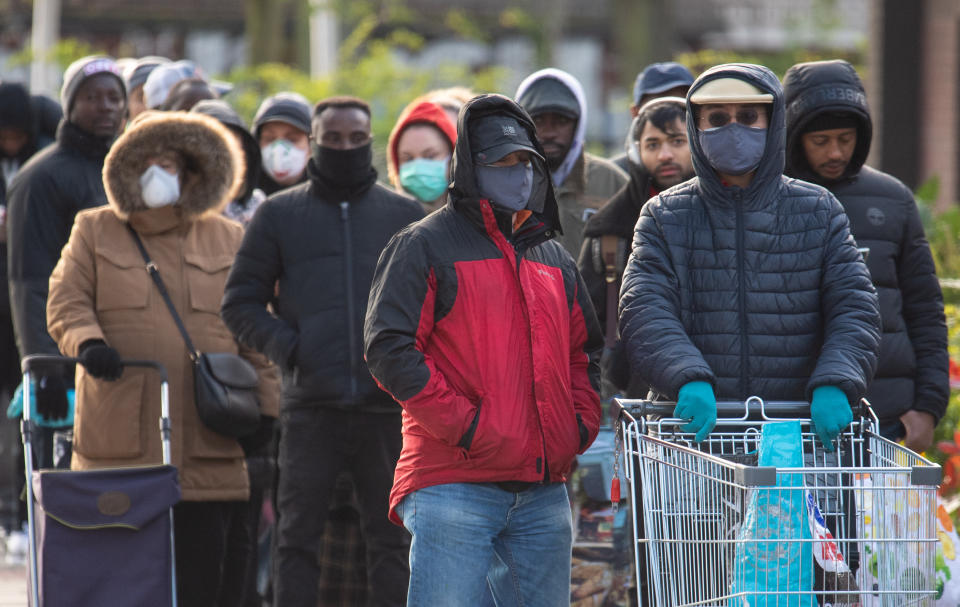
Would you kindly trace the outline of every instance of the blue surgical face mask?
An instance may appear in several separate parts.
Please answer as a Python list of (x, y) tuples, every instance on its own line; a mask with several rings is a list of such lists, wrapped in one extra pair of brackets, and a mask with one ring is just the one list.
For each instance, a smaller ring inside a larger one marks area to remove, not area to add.
[(402, 188), (424, 203), (430, 203), (441, 197), (449, 184), (447, 177), (448, 158), (438, 159), (417, 158), (401, 164), (399, 168), (399, 178)]
[(711, 166), (720, 173), (730, 175), (742, 175), (756, 169), (759, 165), (764, 152), (767, 132), (766, 128), (757, 128), (745, 126), (734, 121), (724, 126), (705, 130), (699, 132), (699, 142)]
[(533, 181), (533, 168), (531, 163), (519, 163), (509, 166), (475, 165), (477, 186), (481, 197), (489, 200), (492, 204), (515, 212), (523, 209), (527, 206), (532, 191)]

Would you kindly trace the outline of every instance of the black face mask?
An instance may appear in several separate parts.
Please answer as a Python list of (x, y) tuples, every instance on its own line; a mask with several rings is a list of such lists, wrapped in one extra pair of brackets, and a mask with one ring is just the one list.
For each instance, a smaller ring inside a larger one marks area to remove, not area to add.
[(311, 142), (311, 154), (317, 172), (329, 185), (347, 189), (367, 180), (372, 169), (372, 141), (359, 147), (345, 150), (321, 146)]

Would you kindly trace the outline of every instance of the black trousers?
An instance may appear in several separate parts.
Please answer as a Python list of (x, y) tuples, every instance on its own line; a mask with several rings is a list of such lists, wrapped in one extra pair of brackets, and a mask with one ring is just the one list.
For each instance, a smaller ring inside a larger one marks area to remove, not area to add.
[(245, 561), (247, 555), (239, 554), (232, 547), (229, 556), (227, 550), (228, 538), (235, 519), (245, 515), (248, 502), (244, 501), (197, 502), (183, 501), (174, 506), (174, 525), (178, 603), (179, 607), (225, 607), (229, 605), (237, 605), (234, 593), (237, 588), (225, 588), (223, 583), (223, 571), (228, 557)]
[(361, 413), (319, 408), (287, 410), (281, 413), (282, 435), (279, 452), (278, 521), (274, 605), (285, 607), (316, 607), (319, 575), (318, 553), (331, 498), (339, 473), (345, 469), (351, 472), (361, 513), (367, 560), (368, 604), (378, 606), (405, 606), (409, 572), (409, 536), (405, 529), (388, 521), (388, 499), (402, 443), (400, 414)]

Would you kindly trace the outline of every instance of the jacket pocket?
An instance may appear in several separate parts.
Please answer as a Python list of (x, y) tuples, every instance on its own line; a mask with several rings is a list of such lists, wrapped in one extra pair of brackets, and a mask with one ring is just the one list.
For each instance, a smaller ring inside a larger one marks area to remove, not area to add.
[(128, 309), (142, 309), (147, 307), (152, 281), (146, 270), (142, 259), (130, 257), (130, 253), (99, 246), (96, 250), (96, 280), (95, 307), (98, 312)]
[(234, 259), (232, 255), (223, 255), (205, 256), (194, 253), (186, 253), (184, 257), (186, 264), (186, 269), (190, 303), (193, 310), (215, 314), (219, 316), (227, 275)]
[(197, 419), (194, 432), (192, 432), (192, 443), (188, 456), (199, 459), (231, 459), (243, 457), (243, 452), (238, 441), (209, 429), (203, 422)]
[(143, 446), (141, 442), (141, 415), (144, 399), (144, 374), (132, 373), (128, 370), (123, 378), (115, 382), (108, 382), (94, 379), (81, 370), (78, 374), (77, 405), (74, 427), (74, 448), (79, 454), (92, 459), (135, 458), (143, 455)]

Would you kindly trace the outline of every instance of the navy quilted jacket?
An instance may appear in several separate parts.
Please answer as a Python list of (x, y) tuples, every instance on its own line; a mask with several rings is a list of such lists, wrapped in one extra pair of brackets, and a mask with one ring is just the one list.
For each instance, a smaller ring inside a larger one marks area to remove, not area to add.
[(765, 152), (751, 184), (745, 189), (724, 185), (710, 166), (699, 144), (693, 111), (688, 111), (687, 128), (697, 177), (664, 192), (645, 205), (636, 226), (632, 252), (621, 287), (620, 330), (628, 351), (631, 369), (659, 393), (674, 400), (683, 384), (698, 380), (712, 383), (718, 398), (741, 399), (754, 394), (770, 400), (809, 400), (813, 389), (824, 384), (839, 387), (853, 403), (862, 396), (877, 364), (880, 321), (877, 298), (866, 267), (852, 239), (844, 210), (827, 189), (783, 176), (785, 127), (783, 95), (779, 81), (768, 68), (743, 63), (714, 67), (699, 77), (690, 94), (711, 79), (734, 76), (748, 81), (774, 95)]

